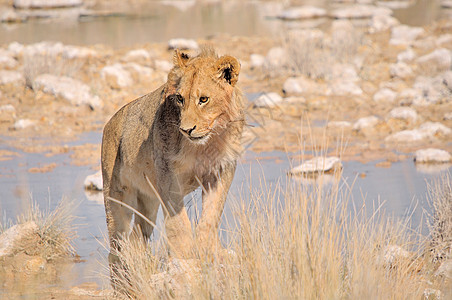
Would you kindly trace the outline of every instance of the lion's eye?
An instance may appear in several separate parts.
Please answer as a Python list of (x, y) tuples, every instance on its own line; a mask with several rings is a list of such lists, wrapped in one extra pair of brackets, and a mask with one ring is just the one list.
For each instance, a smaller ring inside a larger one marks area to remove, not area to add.
[(177, 102), (182, 105), (184, 104), (184, 98), (179, 94), (177, 94), (176, 97)]
[(200, 104), (204, 104), (208, 102), (209, 100), (209, 98), (204, 96), (203, 96), (199, 98), (199, 102)]

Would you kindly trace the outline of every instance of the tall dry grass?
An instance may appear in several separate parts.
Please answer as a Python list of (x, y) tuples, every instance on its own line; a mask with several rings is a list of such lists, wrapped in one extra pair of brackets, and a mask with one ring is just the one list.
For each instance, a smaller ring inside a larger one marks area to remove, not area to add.
[(74, 59), (69, 59), (49, 53), (40, 53), (38, 54), (34, 53), (30, 54), (26, 53), (23, 58), (24, 70), (24, 75), (27, 87), (33, 88), (33, 83), (36, 78), (40, 75), (45, 74), (50, 74), (58, 76), (62, 76), (73, 77), (79, 72), (83, 65), (83, 61)]
[(429, 186), (429, 198), (433, 213), (430, 219), (431, 219), (430, 225), (431, 239), (430, 247), (434, 262), (439, 263), (452, 257), (452, 180), (449, 173)]
[(281, 70), (284, 73), (292, 73), (295, 75), (303, 75), (315, 79), (319, 78), (326, 79), (331, 75), (331, 67), (335, 64), (339, 63), (348, 64), (354, 64), (359, 47), (365, 43), (363, 33), (352, 25), (349, 21), (340, 20), (333, 23), (331, 33), (325, 33), (318, 29), (299, 30), (289, 31), (285, 34), (282, 43), (287, 55), (287, 66)]
[(37, 203), (32, 200), (29, 201), (28, 206), (24, 213), (18, 216), (15, 221), (8, 220), (4, 219), (2, 224), (0, 224), (0, 233), (6, 230), (10, 227), (14, 225), (34, 222), (37, 226), (36, 232), (31, 233), (32, 237), (26, 239), (27, 243), (20, 246), (24, 249), (18, 249), (32, 255), (37, 255), (41, 256), (47, 260), (50, 260), (61, 257), (66, 257), (75, 254), (75, 250), (72, 244), (73, 240), (76, 236), (75, 230), (73, 222), (75, 218), (72, 213), (76, 207), (75, 202), (63, 198), (53, 210), (49, 208), (41, 209)]
[[(410, 228), (409, 221), (397, 221), (386, 216), (379, 206), (374, 208), (371, 217), (366, 212), (368, 208), (351, 209), (350, 188), (339, 181), (326, 190), (321, 184), (308, 188), (291, 187), (284, 191), (257, 190), (248, 201), (238, 201), (235, 210), (236, 223), (230, 230), (227, 248), (207, 255), (199, 254), (195, 259), (187, 260), (170, 258), (164, 240), (146, 244), (138, 238), (122, 240), (122, 252), (117, 253), (124, 267), (118, 279), (126, 289), (118, 291), (118, 297), (142, 299), (188, 298), (203, 299), (422, 299), (430, 288), (434, 290), (452, 286), (438, 283), (429, 252), (430, 239), (422, 237), (419, 230)], [(431, 199), (432, 201), (450, 201), (450, 189), (445, 197)], [(450, 180), (437, 188), (450, 187)]]

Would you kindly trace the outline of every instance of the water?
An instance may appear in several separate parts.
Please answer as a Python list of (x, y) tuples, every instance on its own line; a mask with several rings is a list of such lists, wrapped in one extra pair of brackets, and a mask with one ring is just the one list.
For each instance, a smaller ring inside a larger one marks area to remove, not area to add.
[[(82, 15), (79, 19), (64, 18), (60, 20), (50, 19), (30, 19), (27, 23), (9, 24), (0, 24), (0, 45), (10, 43), (14, 41), (25, 44), (35, 43), (46, 40), (59, 41), (67, 44), (82, 45), (105, 44), (116, 48), (121, 47), (128, 47), (139, 44), (155, 42), (165, 42), (172, 38), (196, 38), (207, 39), (211, 36), (225, 33), (230, 35), (249, 36), (267, 36), (278, 37), (289, 28), (301, 26), (315, 27), (324, 26), (330, 22), (327, 18), (298, 22), (284, 22), (273, 17), (284, 8), (283, 2), (229, 1), (223, 1), (206, 4), (195, 1), (151, 1), (138, 7), (124, 5), (112, 9), (108, 8), (112, 13), (101, 16)], [(441, 8), (439, 1), (419, 0), (407, 7), (394, 9), (394, 16), (399, 19), (401, 23), (416, 26), (423, 26), (448, 14), (450, 15), (450, 10)], [(331, 9), (341, 6), (325, 0), (318, 1), (312, 0), (306, 0), (299, 3), (318, 6)]]
[[(83, 190), (83, 182), (86, 176), (95, 172), (88, 166), (73, 166), (68, 153), (48, 158), (41, 154), (20, 153), (20, 157), (7, 161), (0, 161), (0, 184), (1, 196), (0, 209), (8, 219), (12, 219), (23, 211), (28, 203), (29, 195), (43, 208), (53, 209), (63, 197), (75, 200), (78, 205), (73, 213), (77, 218), (77, 238), (74, 243), (77, 252), (85, 262), (76, 265), (72, 270), (74, 274), (71, 284), (76, 284), (88, 281), (95, 281), (103, 285), (108, 285), (106, 272), (104, 268), (106, 264), (106, 232), (105, 213), (101, 193), (90, 195)], [(417, 169), (412, 160), (393, 163), (390, 168), (380, 168), (375, 166), (376, 161), (365, 164), (352, 161), (344, 163), (341, 185), (346, 189), (346, 185), (353, 186), (350, 196), (352, 202), (359, 208), (365, 202), (371, 214), (374, 204), (384, 203), (383, 208), (388, 214), (401, 218), (410, 214), (412, 226), (418, 226), (422, 219), (422, 208), (428, 209), (427, 196), (427, 184), (439, 178), (443, 172), (452, 172), (452, 167), (448, 165), (433, 172)], [(300, 185), (309, 185), (314, 183), (286, 176), (287, 171), (298, 162), (292, 155), (280, 152), (258, 153), (247, 151), (238, 165), (224, 213), (222, 227), (225, 228), (227, 223), (233, 224), (233, 208), (238, 201), (247, 201), (251, 192), (259, 190), (273, 190), (279, 186), (283, 191), (287, 184)], [(56, 162), (57, 166), (53, 171), (46, 173), (27, 173), (28, 168), (39, 163), (43, 164)], [(94, 132), (83, 136), (72, 144), (101, 143), (101, 132)], [(190, 214), (192, 219), (196, 218), (193, 203), (200, 205), (201, 192), (198, 190), (186, 198), (190, 203)], [(161, 213), (157, 222), (161, 227), (162, 217)], [(413, 210), (417, 202), (418, 208)]]

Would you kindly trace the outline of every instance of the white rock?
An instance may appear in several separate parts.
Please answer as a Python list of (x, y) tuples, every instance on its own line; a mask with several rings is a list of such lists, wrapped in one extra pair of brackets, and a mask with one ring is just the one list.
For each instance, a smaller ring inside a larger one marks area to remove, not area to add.
[(375, 116), (367, 116), (369, 117), (364, 117), (359, 119), (354, 123), (353, 128), (355, 130), (359, 131), (361, 130), (375, 127), (379, 122), (379, 119)]
[(77, 80), (64, 76), (59, 77), (51, 74), (43, 74), (36, 77), (32, 84), (33, 90), (41, 90), (46, 93), (56, 96), (68, 101), (70, 104), (78, 106), (86, 104), (93, 108), (97, 108), (103, 106), (99, 97), (92, 94), (89, 86)]
[(407, 88), (398, 93), (397, 97), (401, 105), (410, 105), (414, 103), (418, 103), (422, 101), (423, 101), (423, 95), (421, 90), (411, 88)]
[(326, 16), (326, 10), (322, 8), (311, 6), (301, 6), (299, 7), (294, 7), (283, 11), (278, 17), (282, 19), (289, 20), (306, 19), (313, 18), (322, 17)]
[(133, 62), (144, 63), (150, 60), (151, 58), (151, 56), (149, 52), (145, 49), (136, 49), (128, 52), (124, 55), (123, 60), (129, 62)]
[(354, 66), (350, 64), (346, 64), (338, 63), (339, 64), (334, 64), (332, 67), (331, 74), (331, 78), (334, 80), (338, 80), (352, 82), (356, 82), (360, 80), (359, 76), (358, 75)]
[(287, 66), (288, 62), (287, 56), (287, 52), (284, 48), (280, 47), (272, 47), (268, 52), (266, 56), (266, 66), (269, 68), (279, 68)]
[(12, 8), (5, 8), (7, 9), (0, 10), (0, 23), (18, 23), (25, 22), (27, 19), (27, 17), (23, 14)]
[(373, 95), (373, 99), (375, 102), (382, 103), (390, 103), (394, 102), (397, 96), (397, 93), (392, 90), (388, 88), (382, 88)]
[(251, 54), (250, 57), (250, 62), (251, 68), (260, 68), (264, 66), (266, 59), (263, 55), (255, 54)]
[(417, 129), (413, 129), (415, 130), (405, 130), (392, 134), (385, 138), (386, 143), (387, 142), (391, 142), (398, 143), (398, 142), (405, 143), (410, 143), (422, 141), (428, 137), (428, 134), (425, 133)]
[(385, 142), (396, 142), (409, 143), (418, 142), (427, 139), (433, 139), (438, 136), (448, 136), (452, 134), (452, 130), (440, 123), (434, 122), (427, 122), (423, 124), (417, 129), (409, 130), (405, 130), (398, 132), (386, 137)]
[(13, 105), (9, 104), (4, 104), (6, 105), (1, 105), (0, 108), (0, 113), (7, 112), (11, 113), (15, 113), (16, 111), (15, 107)]
[(400, 25), (392, 28), (391, 38), (389, 43), (393, 45), (409, 45), (419, 37), (425, 33), (424, 29), (420, 27), (413, 27), (405, 25)]
[(259, 107), (273, 107), (277, 106), (281, 103), (283, 99), (279, 94), (275, 93), (265, 93), (257, 98), (254, 102), (254, 106)]
[[(286, 80), (283, 85), (283, 92), (286, 94), (302, 94), (305, 90), (302, 85), (302, 81), (301, 83), (299, 78), (291, 77), (287, 79)], [(305, 78), (301, 79), (304, 80), (304, 79)]]
[(83, 4), (83, 0), (14, 0), (12, 5), (16, 8), (25, 9), (48, 8), (54, 8), (69, 7), (80, 6)]
[(443, 120), (448, 121), (452, 120), (452, 112), (448, 112), (447, 114), (446, 112), (443, 118)]
[(425, 70), (429, 70), (431, 72), (437, 72), (450, 70), (452, 63), (452, 54), (450, 50), (443, 48), (439, 48), (426, 55), (422, 56), (417, 59), (417, 63)]
[(412, 48), (408, 48), (408, 49), (402, 52), (397, 55), (397, 61), (400, 62), (409, 62), (413, 61), (416, 57), (416, 53), (414, 52)]
[(374, 6), (370, 5), (351, 5), (346, 7), (333, 10), (330, 14), (331, 17), (339, 19), (352, 19), (356, 18), (359, 19), (366, 18), (370, 18), (377, 15), (392, 15), (392, 10), (387, 8)]
[(442, 0), (441, 2), (441, 6), (444, 8), (452, 8), (452, 1), (450, 0)]
[(388, 116), (389, 118), (406, 120), (410, 122), (414, 122), (418, 119), (418, 115), (415, 109), (414, 109), (410, 107), (396, 107), (390, 111)]
[(33, 126), (36, 124), (36, 121), (28, 119), (21, 119), (19, 120), (18, 120), (14, 123), (13, 128), (15, 130), (19, 130), (24, 129), (28, 127)]
[(94, 50), (84, 47), (75, 46), (69, 45), (65, 45), (60, 42), (52, 42), (45, 41), (25, 46), (21, 50), (20, 44), (15, 46), (16, 48), (15, 52), (23, 52), (23, 54), (32, 57), (38, 55), (61, 56), (68, 59), (80, 58), (95, 57), (99, 54)]
[(315, 173), (329, 172), (342, 169), (342, 163), (338, 157), (316, 157), (301, 164), (301, 165), (291, 169), (289, 172), (290, 175), (299, 175)]
[(171, 49), (190, 50), (197, 50), (199, 47), (198, 43), (194, 40), (190, 39), (176, 38), (177, 39), (172, 39), (168, 41), (168, 48)]
[(350, 122), (346, 121), (331, 121), (333, 122), (328, 122), (327, 127), (327, 128), (340, 129), (348, 129), (352, 128), (352, 124)]
[(44, 41), (42, 42), (36, 43), (25, 46), (24, 46), (23, 50), (23, 54), (32, 57), (32, 56), (41, 55), (57, 56), (61, 54), (64, 50), (64, 45), (60, 42), (54, 42)]
[(452, 45), (452, 34), (448, 33), (446, 34), (440, 35), (436, 40), (436, 45), (440, 47), (444, 47), (446, 45)]
[(415, 154), (414, 161), (418, 163), (448, 163), (452, 161), (452, 157), (451, 154), (444, 150), (431, 148), (427, 148), (429, 149), (421, 149), (416, 151)]
[(135, 81), (141, 81), (149, 79), (152, 75), (153, 74), (153, 70), (151, 68), (140, 65), (136, 63), (128, 63), (124, 65), (125, 69), (130, 72), (132, 76)]
[(370, 25), (370, 29), (368, 30), (372, 33), (375, 33), (384, 31), (392, 28), (400, 24), (400, 22), (395, 18), (389, 15), (381, 14), (382, 15), (377, 15), (373, 16)]
[(319, 84), (315, 81), (311, 79), (307, 78), (303, 76), (297, 77), (290, 77), (284, 82), (283, 87), (283, 92), (286, 94), (325, 94), (326, 89), (326, 85)]
[(442, 124), (438, 122), (426, 122), (422, 124), (421, 124), (419, 128), (419, 130), (433, 137), (434, 136), (439, 136), (437, 135), (444, 136), (448, 136), (452, 134), (452, 129), (449, 128)]
[(379, 1), (377, 2), (379, 6), (383, 6), (394, 10), (395, 9), (407, 8), (408, 7), (414, 4), (410, 0), (400, 1), (396, 1), (392, 0), (390, 1)]
[(13, 69), (17, 67), (18, 63), (12, 56), (12, 53), (8, 51), (1, 49), (0, 50), (0, 69)]
[(326, 93), (326, 95), (338, 96), (357, 95), (361, 95), (364, 93), (363, 92), (359, 85), (355, 82), (347, 80), (335, 80), (329, 84), (329, 87)]
[(104, 67), (101, 71), (101, 76), (112, 88), (116, 89), (120, 89), (129, 86), (133, 84), (133, 80), (131, 74), (126, 69), (123, 65), (117, 63), (115, 64)]
[(18, 224), (11, 227), (4, 232), (0, 236), (0, 258), (3, 257), (13, 255), (20, 249), (19, 247), (29, 238), (35, 233), (39, 230), (37, 224), (32, 221), (21, 224)]
[(87, 176), (84, 182), (84, 185), (85, 189), (90, 190), (102, 191), (103, 189), (103, 184), (102, 175), (101, 171), (99, 171), (94, 174)]
[(154, 64), (155, 69), (157, 69), (161, 71), (168, 72), (173, 68), (173, 64), (171, 62), (164, 60), (156, 60), (155, 59)]
[(416, 79), (414, 85), (413, 83), (413, 88), (420, 91), (422, 95), (421, 99), (416, 99), (412, 104), (417, 105), (423, 106), (438, 103), (440, 100), (445, 99), (447, 100), (450, 99), (450, 92), (445, 83), (443, 76), (439, 74), (439, 76), (433, 78), (429, 77), (419, 76)]
[(391, 64), (390, 67), (390, 75), (393, 77), (398, 77), (404, 79), (415, 76), (414, 75), (414, 73), (411, 67), (405, 63), (403, 62), (398, 62), (395, 64)]
[(78, 58), (97, 57), (98, 53), (94, 50), (84, 47), (65, 45), (67, 46), (64, 46), (61, 53), (63, 58), (72, 59)]
[(0, 70), (0, 85), (9, 84), (16, 84), (21, 85), (25, 84), (25, 79), (22, 73), (21, 72), (4, 70)]
[(20, 56), (23, 52), (25, 48), (25, 46), (17, 42), (13, 42), (9, 44), (7, 49), (8, 49), (9, 53), (10, 52), (16, 57)]

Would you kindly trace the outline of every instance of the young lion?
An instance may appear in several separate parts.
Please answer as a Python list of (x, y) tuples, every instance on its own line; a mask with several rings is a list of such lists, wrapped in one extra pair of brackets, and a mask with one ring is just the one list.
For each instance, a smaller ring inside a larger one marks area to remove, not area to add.
[[(172, 254), (178, 256), (190, 256), (194, 243), (191, 227), (183, 201), (184, 196), (202, 185), (202, 214), (196, 229), (196, 247), (206, 250), (218, 244), (218, 228), (226, 197), (235, 172), (236, 161), (241, 151), (241, 139), (244, 122), (244, 102), (242, 94), (236, 86), (241, 66), (236, 58), (229, 56), (218, 57), (212, 49), (203, 49), (199, 55), (191, 58), (187, 55), (176, 50), (174, 57), (174, 67), (169, 73), (167, 82), (156, 90), (129, 103), (120, 109), (105, 126), (102, 144), (102, 170), (104, 189), (104, 200), (111, 248), (118, 251), (117, 240), (122, 236), (129, 233), (132, 215), (131, 210), (111, 200), (112, 198), (133, 207), (155, 223), (158, 208), (162, 203), (165, 217), (165, 225), (168, 242)], [(149, 239), (154, 227), (140, 217), (135, 215), (135, 229), (140, 228), (144, 237)]]

